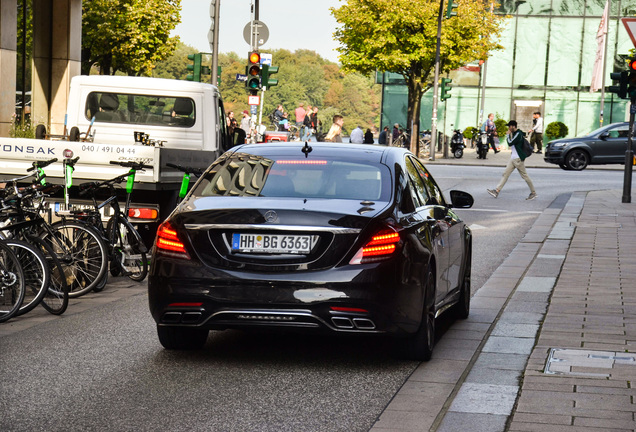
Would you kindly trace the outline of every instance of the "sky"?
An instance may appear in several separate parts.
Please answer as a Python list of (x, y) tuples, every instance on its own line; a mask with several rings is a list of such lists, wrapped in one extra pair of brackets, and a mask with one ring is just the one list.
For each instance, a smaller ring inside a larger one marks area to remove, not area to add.
[[(322, 57), (334, 62), (338, 62), (337, 43), (332, 36), (338, 24), (328, 8), (341, 6), (341, 0), (259, 0), (259, 20), (267, 26), (269, 33), (269, 38), (261, 48), (261, 52), (283, 48), (293, 51), (300, 49), (307, 49), (315, 51)], [(219, 53), (235, 52), (246, 57), (251, 46), (244, 40), (243, 29), (252, 19), (251, 6), (256, 0), (219, 0), (220, 6)], [(179, 35), (182, 42), (195, 48), (202, 52), (211, 52), (208, 35), (211, 23), (210, 14), (210, 0), (182, 0), (181, 23), (176, 28), (173, 34)]]

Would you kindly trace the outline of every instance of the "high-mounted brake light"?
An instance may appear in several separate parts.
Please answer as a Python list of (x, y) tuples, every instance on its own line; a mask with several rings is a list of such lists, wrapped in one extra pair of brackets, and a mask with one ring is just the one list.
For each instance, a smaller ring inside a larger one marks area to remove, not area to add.
[(177, 233), (167, 220), (158, 228), (156, 240), (156, 246), (157, 252), (175, 258), (190, 259), (190, 255), (186, 250), (184, 245), (179, 238)]
[(350, 264), (362, 264), (380, 261), (391, 257), (396, 250), (400, 240), (400, 234), (391, 228), (376, 233), (355, 255), (350, 262)]
[(326, 165), (328, 161), (324, 160), (306, 160), (302, 159), (300, 160), (278, 160), (277, 159), (276, 164), (285, 165)]

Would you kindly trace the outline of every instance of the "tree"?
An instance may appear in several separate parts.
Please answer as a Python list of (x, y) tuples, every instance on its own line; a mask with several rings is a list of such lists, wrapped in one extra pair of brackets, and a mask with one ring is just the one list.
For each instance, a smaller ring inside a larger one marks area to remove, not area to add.
[[(334, 37), (341, 45), (338, 49), (343, 70), (369, 74), (377, 70), (401, 74), (405, 79), (408, 89), (407, 125), (413, 124), (411, 148), (416, 152), (419, 132), (419, 117), (422, 95), (433, 85), (436, 51), (438, 16), (441, 4), (436, 0), (348, 0), (347, 4), (331, 9), (333, 15), (342, 26), (336, 30)], [(462, 0), (458, 1), (457, 16), (443, 21), (440, 49), (440, 72), (445, 73), (476, 60), (486, 60), (492, 50), (503, 49), (497, 42), (503, 27), (503, 17), (493, 14), (484, 0)]]
[(197, 49), (178, 41), (175, 51), (168, 57), (160, 61), (158, 61), (152, 71), (152, 77), (172, 79), (185, 80), (190, 71), (187, 70), (187, 65), (192, 63), (187, 57), (188, 55), (198, 53)]
[(180, 21), (181, 0), (92, 0), (83, 2), (82, 33), (82, 74), (89, 74), (91, 68), (95, 63), (99, 66), (101, 74), (113, 74), (118, 70), (130, 75), (150, 75), (156, 63), (170, 55), (175, 49), (179, 37), (170, 37), (170, 33)]

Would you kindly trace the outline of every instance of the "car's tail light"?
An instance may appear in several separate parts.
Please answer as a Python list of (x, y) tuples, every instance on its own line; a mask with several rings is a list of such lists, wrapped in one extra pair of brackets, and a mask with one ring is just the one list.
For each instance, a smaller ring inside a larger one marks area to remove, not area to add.
[(350, 262), (350, 264), (361, 264), (380, 261), (391, 257), (397, 249), (400, 242), (400, 234), (391, 228), (387, 228), (380, 231), (373, 235), (371, 239), (361, 248), (357, 252)]
[(190, 260), (190, 256), (186, 250), (183, 242), (179, 238), (178, 234), (171, 225), (169, 221), (167, 221), (160, 225), (157, 232), (156, 243), (155, 243), (157, 252), (172, 257), (186, 259)]

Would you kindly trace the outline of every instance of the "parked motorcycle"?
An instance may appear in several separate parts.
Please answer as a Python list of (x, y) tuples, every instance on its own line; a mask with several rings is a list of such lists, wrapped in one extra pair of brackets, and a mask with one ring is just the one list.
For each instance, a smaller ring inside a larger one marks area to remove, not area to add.
[(455, 158), (460, 158), (463, 156), (463, 152), (465, 147), (464, 140), (464, 135), (460, 129), (455, 129), (453, 135), (451, 139), (451, 151)]
[(478, 159), (486, 159), (489, 148), (488, 138), (489, 138), (487, 133), (485, 131), (481, 131), (480, 134), (479, 138), (477, 142), (477, 151)]

